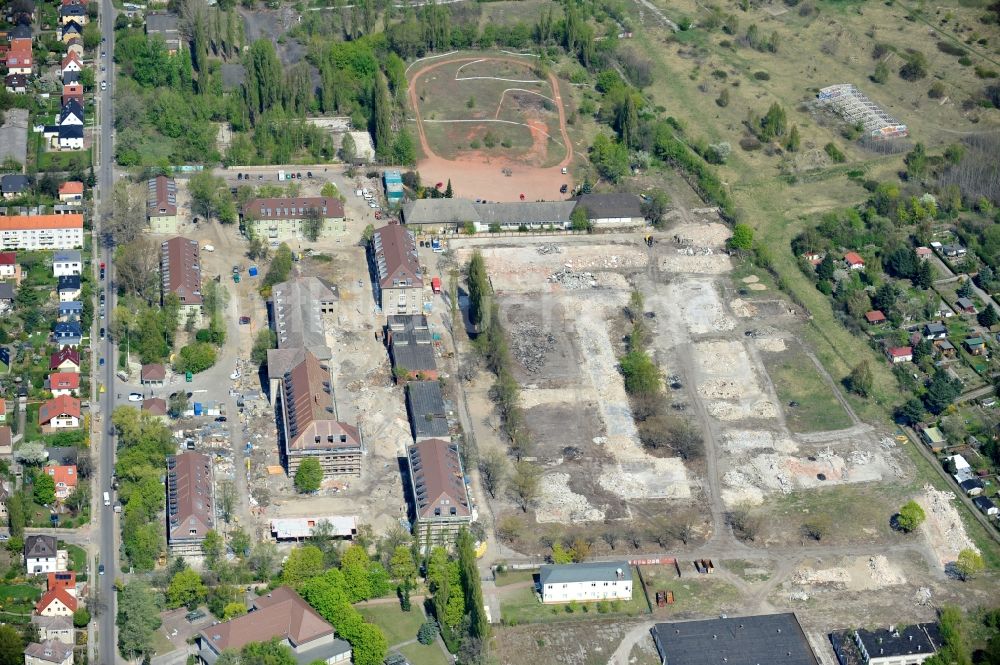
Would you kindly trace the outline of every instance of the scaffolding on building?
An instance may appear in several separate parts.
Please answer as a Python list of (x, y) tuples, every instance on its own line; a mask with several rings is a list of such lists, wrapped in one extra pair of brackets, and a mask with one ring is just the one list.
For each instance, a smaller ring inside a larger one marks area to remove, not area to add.
[(821, 103), (831, 106), (843, 119), (852, 124), (860, 124), (870, 137), (882, 139), (904, 137), (908, 135), (908, 127), (886, 112), (852, 84), (837, 84), (819, 90), (818, 98)]

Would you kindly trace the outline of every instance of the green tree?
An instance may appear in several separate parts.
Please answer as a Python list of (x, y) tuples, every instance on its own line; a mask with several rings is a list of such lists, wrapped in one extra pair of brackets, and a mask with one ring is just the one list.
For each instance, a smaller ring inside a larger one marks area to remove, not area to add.
[(480, 576), (476, 564), (476, 557), (474, 547), (474, 540), (470, 532), (463, 528), (459, 533), (456, 543), (458, 553), (462, 587), (464, 591), (466, 605), (469, 611), (470, 617), (469, 634), (476, 639), (487, 640), (489, 633), (489, 624), (484, 609), (485, 605), (482, 592)]
[(918, 142), (910, 152), (905, 156), (904, 161), (908, 178), (913, 179), (920, 179), (925, 175), (928, 163), (928, 158), (925, 147), (922, 143)]
[(174, 418), (178, 418), (189, 409), (189, 401), (186, 391), (180, 390), (171, 395), (168, 402), (168, 414)]
[(273, 258), (263, 281), (264, 287), (269, 287), (287, 280), (291, 272), (293, 261), (292, 252), (290, 248), (286, 243), (282, 243), (275, 252)]
[(315, 242), (320, 236), (322, 232), (324, 224), (324, 219), (320, 210), (315, 207), (308, 207), (301, 222), (303, 235), (311, 242)]
[(323, 478), (323, 470), (318, 460), (313, 458), (306, 458), (300, 462), (299, 466), (295, 473), (294, 484), (297, 491), (301, 493), (311, 493), (316, 491), (320, 488)]
[(792, 152), (796, 152), (800, 149), (801, 139), (797, 125), (792, 125), (791, 129), (785, 143), (786, 150)]
[(393, 136), (391, 124), (392, 114), (392, 104), (388, 89), (386, 78), (381, 72), (377, 72), (375, 76), (372, 110), (372, 131), (377, 155), (382, 159), (390, 155), (393, 142)]
[(539, 496), (540, 488), (541, 471), (535, 464), (525, 461), (519, 461), (514, 466), (514, 472), (511, 477), (510, 484), (510, 493), (524, 513), (533, 505)]
[(344, 578), (344, 589), (347, 594), (349, 602), (353, 603), (371, 598), (371, 588), (369, 582), (369, 569), (371, 562), (364, 548), (357, 545), (352, 545), (344, 552), (340, 568)]
[(955, 568), (963, 580), (969, 580), (982, 572), (985, 568), (984, 560), (981, 554), (975, 550), (970, 548), (964, 548), (959, 554), (955, 564)]
[(733, 230), (733, 234), (728, 241), (729, 246), (733, 249), (743, 252), (749, 252), (753, 246), (754, 233), (753, 228), (746, 224), (736, 224)]
[(487, 303), (491, 290), (484, 260), (480, 252), (475, 250), (468, 265), (467, 273), (470, 301), (470, 317), (473, 324), (477, 326), (482, 324), (486, 314), (489, 310)]
[(217, 564), (222, 558), (225, 548), (223, 538), (216, 530), (209, 530), (206, 534), (202, 543), (202, 549), (207, 567), (214, 570)]
[(412, 549), (405, 545), (399, 545), (394, 550), (390, 561), (389, 568), (392, 575), (395, 579), (403, 581), (412, 580), (416, 577), (417, 569), (413, 557)]
[(311, 545), (304, 545), (292, 550), (282, 567), (281, 579), (282, 583), (297, 588), (309, 579), (322, 574), (324, 568), (322, 551), (318, 547)]
[(447, 185), (444, 193), (444, 197), (449, 199), (454, 197), (452, 183), (450, 177), (447, 182)]
[(146, 582), (136, 580), (125, 585), (118, 597), (118, 611), (117, 618), (119, 650), (123, 656), (132, 659), (141, 656), (152, 654), (154, 633), (161, 625), (157, 603), (157, 596)]
[(554, 564), (566, 564), (573, 563), (573, 552), (565, 549), (561, 541), (555, 541), (552, 546), (552, 550), (551, 559)]
[(259, 330), (254, 342), (251, 353), (251, 360), (258, 365), (262, 365), (267, 362), (267, 351), (276, 347), (277, 339), (275, 332), (269, 328)]
[(207, 598), (207, 589), (200, 576), (197, 572), (189, 568), (185, 568), (174, 575), (171, 580), (167, 590), (168, 607), (174, 608), (185, 606), (193, 610)]
[(906, 532), (911, 532), (920, 526), (926, 518), (926, 514), (920, 505), (912, 499), (901, 507), (896, 518), (896, 522), (899, 528)]
[(862, 397), (871, 397), (874, 386), (874, 375), (869, 361), (866, 358), (852, 369), (847, 379), (848, 389)]
[(767, 112), (760, 122), (759, 138), (763, 141), (769, 141), (776, 137), (784, 136), (787, 126), (787, 119), (785, 110), (777, 103), (772, 103)]
[(340, 159), (347, 164), (353, 164), (357, 159), (357, 150), (355, 141), (353, 137), (349, 132), (344, 132), (342, 142), (341, 140), (340, 155)]
[(940, 413), (946, 408), (957, 398), (961, 391), (961, 383), (957, 379), (953, 379), (941, 369), (937, 369), (928, 385), (923, 399), (927, 410), (936, 415)]
[(643, 199), (641, 206), (642, 213), (645, 219), (658, 228), (663, 224), (664, 216), (668, 210), (671, 203), (671, 198), (663, 191), (658, 189), (653, 191)]
[(49, 505), (55, 503), (55, 486), (54, 479), (45, 472), (37, 474), (34, 481), (33, 492), (34, 498), (37, 503), (44, 505)]
[(73, 623), (75, 628), (82, 629), (86, 628), (89, 625), (91, 618), (90, 612), (84, 607), (80, 607), (73, 613)]
[(977, 320), (980, 325), (990, 329), (1000, 321), (1000, 317), (992, 304), (990, 304), (977, 314)]
[(241, 602), (233, 602), (226, 605), (223, 611), (223, 615), (222, 618), (224, 622), (247, 614), (247, 608), (245, 604)]
[(658, 369), (647, 354), (637, 349), (629, 352), (619, 360), (620, 368), (623, 375), (626, 391), (633, 395), (654, 395), (660, 392), (661, 384), (661, 377)]
[(573, 230), (582, 231), (590, 231), (592, 228), (592, 224), (588, 216), (588, 212), (586, 207), (578, 204), (574, 208), (570, 215), (571, 227)]
[(616, 121), (616, 127), (618, 131), (621, 142), (626, 146), (631, 148), (636, 146), (638, 142), (639, 123), (638, 116), (638, 110), (634, 94), (628, 93), (625, 96), (618, 110)]
[(0, 665), (21, 665), (24, 661), (24, 642), (20, 633), (11, 625), (4, 624), (0, 626)]
[(288, 645), (282, 642), (279, 637), (266, 642), (252, 642), (241, 649), (239, 661), (240, 665), (296, 665), (297, 661), (294, 653)]
[(217, 356), (217, 350), (215, 346), (208, 342), (194, 342), (181, 348), (179, 355), (174, 364), (175, 370), (180, 373), (188, 372), (199, 373), (206, 370), (215, 364)]
[(889, 69), (884, 61), (879, 61), (876, 65), (874, 72), (871, 77), (872, 81), (878, 84), (883, 84), (889, 79)]

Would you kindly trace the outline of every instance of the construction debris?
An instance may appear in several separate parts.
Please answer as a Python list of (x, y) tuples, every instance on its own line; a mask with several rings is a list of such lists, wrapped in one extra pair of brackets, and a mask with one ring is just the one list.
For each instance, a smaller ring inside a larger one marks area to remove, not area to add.
[(558, 283), (566, 289), (572, 290), (590, 288), (596, 288), (598, 284), (593, 274), (589, 272), (584, 272), (578, 273), (567, 267), (552, 274), (547, 278), (550, 283)]
[(529, 321), (518, 321), (513, 324), (510, 329), (511, 349), (515, 358), (528, 374), (536, 374), (544, 365), (546, 354), (555, 347), (556, 339), (549, 331), (543, 331), (540, 327)]
[(536, 249), (538, 254), (543, 255), (554, 254), (558, 254), (562, 253), (562, 248), (555, 244), (549, 243), (539, 245)]
[(916, 590), (914, 600), (916, 605), (921, 606), (929, 606), (932, 596), (931, 590), (927, 587), (921, 587)]

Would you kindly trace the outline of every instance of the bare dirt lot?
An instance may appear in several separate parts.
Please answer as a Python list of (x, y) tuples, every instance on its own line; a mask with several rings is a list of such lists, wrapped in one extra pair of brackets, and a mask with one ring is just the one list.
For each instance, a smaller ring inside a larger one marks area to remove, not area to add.
[(424, 182), (451, 181), (456, 196), (504, 201), (523, 200), (554, 200), (559, 198), (558, 189), (570, 179), (560, 171), (572, 163), (573, 149), (567, 130), (562, 88), (554, 73), (542, 79), (532, 71), (534, 58), (499, 53), (491, 56), (451, 54), (414, 61), (408, 71), (410, 104), (423, 157), (417, 164)]

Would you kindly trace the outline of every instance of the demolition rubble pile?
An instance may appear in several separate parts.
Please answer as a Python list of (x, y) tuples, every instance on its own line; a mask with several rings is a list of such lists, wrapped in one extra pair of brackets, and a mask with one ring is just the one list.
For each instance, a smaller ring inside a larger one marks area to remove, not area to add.
[(518, 321), (511, 326), (510, 331), (511, 349), (515, 358), (529, 375), (537, 373), (544, 366), (546, 354), (554, 348), (556, 341), (555, 337), (549, 332), (544, 330), (539, 326), (529, 321)]

